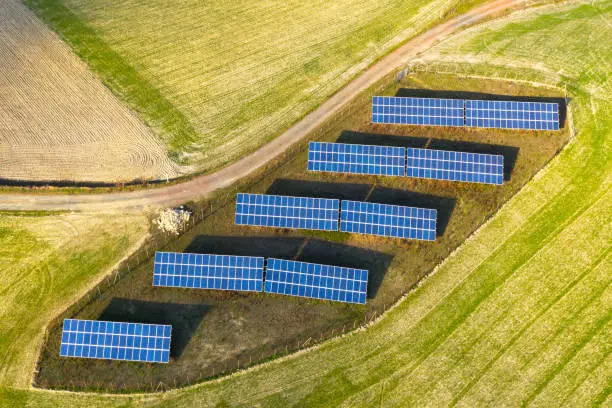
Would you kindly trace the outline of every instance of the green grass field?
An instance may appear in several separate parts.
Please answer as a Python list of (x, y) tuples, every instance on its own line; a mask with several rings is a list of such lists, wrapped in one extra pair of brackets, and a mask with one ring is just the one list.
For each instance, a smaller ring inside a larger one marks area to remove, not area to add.
[(25, 0), (28, 5), (66, 40), (112, 90), (128, 103), (149, 125), (166, 144), (171, 157), (181, 163), (194, 165), (199, 171), (209, 171), (238, 158), (262, 145), (322, 102), (375, 60), (448, 13), (468, 8), (482, 0), (396, 0), (291, 1), (281, 4), (249, 0), (218, 3), (193, 0), (170, 4), (162, 0), (151, 1)]
[(612, 165), (612, 87), (610, 62), (612, 58), (612, 2), (606, 1), (524, 13), (519, 18), (493, 23), (440, 44), (434, 53), (446, 62), (438, 66), (474, 75), (543, 82), (567, 88), (576, 132), (575, 140), (485, 226), (446, 261), (437, 271), (378, 323), (364, 331), (327, 343), (316, 350), (258, 367), (246, 373), (166, 394), (141, 396), (111, 396), (6, 388), (0, 391), (0, 406), (126, 406), (133, 405), (178, 407), (195, 406), (260, 406), (264, 407), (397, 406), (611, 406), (610, 381), (612, 369), (611, 277)]
[(147, 223), (143, 216), (120, 216), (64, 214), (19, 214), (1, 213), (0, 218), (0, 330), (0, 387), (7, 386), (25, 387), (29, 385), (38, 355), (40, 344), (43, 340), (43, 327), (70, 303), (79, 298), (83, 291), (89, 286), (133, 246), (146, 231)]

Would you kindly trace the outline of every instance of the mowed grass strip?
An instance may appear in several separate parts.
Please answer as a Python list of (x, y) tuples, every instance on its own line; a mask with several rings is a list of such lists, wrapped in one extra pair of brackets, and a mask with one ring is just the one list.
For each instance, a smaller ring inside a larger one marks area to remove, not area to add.
[(147, 223), (143, 216), (77, 215), (72, 214), (17, 216), (2, 214), (0, 218), (0, 306), (0, 387), (7, 386), (28, 387), (34, 369), (40, 345), (43, 340), (43, 327), (67, 305), (66, 300), (73, 302), (109, 267), (119, 260), (146, 233)]
[(172, 157), (184, 164), (194, 164), (200, 171), (210, 171), (234, 160), (264, 144), (314, 108), (381, 56), (458, 7), (464, 9), (482, 1), (400, 0), (289, 1), (282, 4), (252, 0), (225, 2), (186, 1), (169, 3), (163, 0), (94, 1), (88, 0), (26, 0), (27, 4), (62, 36), (114, 92), (122, 96), (157, 132), (173, 153)]

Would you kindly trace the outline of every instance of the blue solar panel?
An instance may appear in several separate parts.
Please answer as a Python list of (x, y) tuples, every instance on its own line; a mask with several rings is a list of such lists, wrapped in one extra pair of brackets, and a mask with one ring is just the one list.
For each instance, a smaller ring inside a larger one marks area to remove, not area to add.
[(365, 304), (366, 298), (368, 275), (367, 270), (349, 268), (269, 258), (267, 262), (265, 286), (264, 291), (268, 293), (282, 294), (301, 297), (321, 299), (352, 303)]
[(493, 155), (436, 150), (430, 149), (407, 148), (407, 168), (406, 175), (409, 177), (479, 183), (502, 185), (503, 183), (503, 155)]
[(171, 252), (156, 252), (154, 265), (153, 286), (244, 291), (262, 291), (264, 258), (260, 257), (202, 254), (175, 253)]
[(169, 360), (171, 332), (172, 326), (166, 325), (99, 321), (68, 319), (64, 319), (60, 351), (60, 357), (74, 357), (134, 361), (167, 363)]
[(400, 176), (405, 175), (405, 148), (399, 147), (375, 146), (333, 143), (315, 142), (310, 142), (309, 147), (308, 166), (308, 170), (313, 171), (333, 172), (377, 175)]
[(236, 203), (235, 224), (240, 225), (264, 226), (282, 228), (304, 229), (337, 231), (339, 214), (339, 200), (331, 199), (282, 196), (238, 193)]
[(374, 96), (372, 106), (372, 123), (387, 124), (422, 125), (445, 126), (464, 126), (464, 100), (460, 99), (448, 99), (426, 98)]
[(525, 102), (505, 101), (466, 100), (466, 126), (471, 127), (513, 129), (548, 130), (559, 130), (559, 103), (553, 103)]
[(352, 201), (342, 201), (340, 230), (346, 232), (412, 239), (434, 241), (436, 237), (436, 225), (437, 211), (433, 209), (428, 209)]

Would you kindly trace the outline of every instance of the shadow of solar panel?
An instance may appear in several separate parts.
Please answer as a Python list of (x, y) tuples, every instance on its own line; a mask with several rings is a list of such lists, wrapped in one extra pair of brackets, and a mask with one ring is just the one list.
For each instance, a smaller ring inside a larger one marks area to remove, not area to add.
[(405, 148), (401, 147), (376, 146), (338, 143), (310, 142), (309, 147), (308, 166), (308, 170), (313, 171), (394, 176), (401, 176), (405, 175)]
[(64, 319), (60, 351), (60, 357), (73, 357), (116, 360), (169, 363), (170, 345), (172, 326), (166, 325), (116, 322), (68, 319)]
[(282, 228), (338, 231), (339, 200), (332, 199), (252, 194), (238, 193), (236, 203), (235, 224), (242, 225), (262, 226)]
[(438, 150), (430, 149), (407, 148), (407, 166), (406, 175), (409, 177), (442, 180), (479, 183), (500, 185), (503, 184), (504, 168), (503, 155), (495, 155)]
[(368, 274), (368, 270), (332, 266), (272, 258), (268, 258), (267, 263), (264, 291), (268, 293), (284, 294), (285, 295), (328, 300), (350, 303), (365, 304), (366, 300)]
[(374, 96), (372, 102), (372, 123), (383, 124), (421, 125), (440, 126), (464, 126), (464, 100), (460, 99), (450, 99), (403, 97)]
[(549, 130), (559, 130), (559, 103), (554, 103), (503, 101), (466, 100), (466, 126), (471, 127), (508, 129)]
[(153, 286), (225, 290), (261, 292), (263, 285), (263, 275), (264, 257), (180, 253), (168, 252), (156, 252), (154, 265)]
[(344, 232), (374, 235), (419, 240), (434, 241), (436, 237), (436, 225), (437, 213), (436, 209), (430, 209), (362, 202), (346, 200), (342, 202), (340, 225), (340, 230)]

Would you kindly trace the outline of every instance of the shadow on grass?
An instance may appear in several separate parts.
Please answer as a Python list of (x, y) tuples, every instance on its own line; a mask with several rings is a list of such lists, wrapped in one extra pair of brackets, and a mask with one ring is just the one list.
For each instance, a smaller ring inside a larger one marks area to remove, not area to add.
[(461, 91), (438, 90), (402, 88), (397, 91), (395, 96), (402, 97), (442, 98), (500, 101), (532, 102), (551, 103), (559, 103), (559, 127), (564, 129), (567, 116), (567, 99), (559, 97), (518, 96)]
[(200, 235), (195, 238), (185, 250), (185, 252), (196, 253), (210, 253), (232, 255), (270, 257), (322, 264), (365, 269), (369, 270), (368, 295), (369, 299), (375, 297), (385, 274), (394, 256), (384, 253), (314, 238), (294, 237), (227, 236), (208, 236)]
[(171, 356), (178, 359), (182, 354), (210, 307), (206, 305), (191, 304), (164, 303), (121, 298), (113, 298), (97, 320), (158, 324), (172, 325)]
[(387, 135), (381, 134), (367, 133), (355, 131), (343, 130), (336, 142), (339, 143), (384, 146), (420, 148), (425, 148), (429, 140), (428, 138), (420, 137)]
[(373, 186), (368, 184), (348, 183), (335, 183), (314, 181), (287, 179), (276, 179), (268, 189), (265, 194), (271, 194), (293, 196), (313, 197), (346, 200), (364, 201), (368, 196)]

